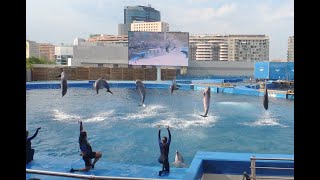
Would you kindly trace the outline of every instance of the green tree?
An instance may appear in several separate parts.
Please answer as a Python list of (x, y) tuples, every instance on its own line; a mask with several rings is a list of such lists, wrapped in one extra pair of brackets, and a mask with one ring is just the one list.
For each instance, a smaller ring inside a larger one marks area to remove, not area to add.
[(26, 58), (26, 68), (28, 69), (32, 68), (32, 65), (35, 64), (55, 64), (55, 62), (52, 62), (47, 60), (43, 58), (29, 57), (31, 58)]

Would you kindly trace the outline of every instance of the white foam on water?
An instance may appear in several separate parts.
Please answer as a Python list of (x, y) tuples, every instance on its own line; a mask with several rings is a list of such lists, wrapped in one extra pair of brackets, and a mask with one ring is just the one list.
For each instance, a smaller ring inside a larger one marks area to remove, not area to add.
[(156, 127), (159, 125), (162, 127), (167, 127), (167, 126), (178, 129), (184, 129), (192, 127), (212, 127), (217, 120), (217, 117), (212, 115), (208, 115), (208, 117), (204, 117), (200, 116), (200, 113), (196, 113), (194, 114), (189, 114), (191, 115), (186, 118), (186, 116), (182, 117), (173, 117), (175, 116), (168, 117), (168, 119), (158, 121), (151, 124), (152, 127)]
[(98, 114), (93, 117), (85, 119), (83, 119), (83, 122), (97, 122), (106, 120), (113, 115), (114, 111), (115, 110), (109, 110), (111, 111), (103, 112)]
[(246, 122), (241, 124), (253, 127), (258, 126), (274, 126), (287, 127), (289, 127), (280, 123), (279, 122), (279, 118), (278, 120), (275, 116), (274, 118), (270, 112), (266, 112), (262, 115), (263, 116), (256, 121), (251, 123)]
[(143, 108), (141, 107), (139, 107), (138, 112), (132, 113), (127, 114), (127, 115), (122, 118), (120, 118), (126, 120), (137, 119), (141, 119), (153, 117), (158, 116), (161, 111), (163, 112), (164, 107), (160, 105), (149, 105)]
[(253, 107), (253, 105), (247, 102), (231, 102), (225, 101), (227, 102), (217, 102), (217, 104), (224, 105), (228, 105), (240, 107)]
[(68, 114), (57, 109), (54, 109), (53, 112), (53, 117), (54, 115), (53, 119), (55, 120), (62, 121), (70, 121), (79, 120), (83, 117), (76, 115)]

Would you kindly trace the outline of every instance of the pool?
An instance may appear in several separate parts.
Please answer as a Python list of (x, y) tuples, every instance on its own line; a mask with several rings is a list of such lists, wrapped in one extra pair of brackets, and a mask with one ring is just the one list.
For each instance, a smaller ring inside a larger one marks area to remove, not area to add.
[(49, 159), (63, 159), (65, 168), (75, 167), (79, 168), (85, 166), (79, 155), (80, 151), (78, 146), (79, 126), (76, 120), (82, 120), (84, 127), (88, 134), (88, 139), (92, 146), (93, 150), (102, 152), (103, 156), (96, 165), (103, 164), (118, 163), (141, 166), (160, 167), (157, 159), (159, 155), (159, 147), (157, 143), (158, 124), (162, 126), (162, 136), (167, 135), (165, 127), (169, 125), (171, 129), (172, 139), (170, 148), (169, 161), (173, 162), (176, 149), (180, 151), (188, 166), (198, 151), (242, 152), (259, 153), (294, 154), (294, 101), (285, 99), (269, 98), (269, 110), (264, 110), (262, 103), (262, 97), (219, 93), (212, 93), (210, 108), (207, 119), (200, 116), (203, 112), (202, 91), (182, 90), (175, 91), (171, 96), (168, 89), (148, 89), (145, 102), (146, 107), (137, 106), (140, 102), (140, 96), (135, 89), (125, 88), (112, 88), (113, 95), (102, 90), (98, 94), (90, 88), (69, 88), (67, 94), (62, 98), (60, 89), (35, 89), (26, 91), (27, 128), (32, 136), (37, 127), (42, 127), (38, 135), (32, 142), (32, 147), (36, 150), (34, 159), (44, 162)]

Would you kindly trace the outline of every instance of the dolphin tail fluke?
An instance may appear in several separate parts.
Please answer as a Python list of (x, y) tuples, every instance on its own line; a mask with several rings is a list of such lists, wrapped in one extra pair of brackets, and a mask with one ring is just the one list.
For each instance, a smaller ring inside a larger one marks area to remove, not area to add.
[(203, 117), (209, 117), (206, 115), (199, 115)]
[(112, 94), (114, 93), (109, 90), (106, 91)]

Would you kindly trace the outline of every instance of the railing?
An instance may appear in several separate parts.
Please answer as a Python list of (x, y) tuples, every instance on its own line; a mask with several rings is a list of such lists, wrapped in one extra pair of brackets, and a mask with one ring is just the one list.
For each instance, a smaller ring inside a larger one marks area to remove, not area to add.
[(295, 178), (293, 177), (278, 177), (267, 176), (269, 177), (257, 176), (256, 173), (256, 169), (262, 169), (279, 170), (294, 170), (294, 168), (290, 168), (274, 167), (257, 167), (256, 164), (256, 160), (269, 160), (286, 161), (294, 161), (294, 159), (292, 158), (256, 158), (255, 156), (251, 156), (253, 157), (250, 157), (251, 165), (251, 174), (250, 178), (253, 180), (260, 179), (273, 179), (290, 180)]
[[(104, 176), (86, 175), (69, 173), (65, 173), (49, 171), (36, 170), (30, 169), (26, 169), (26, 173), (37, 174), (53, 176), (67, 177), (70, 178), (84, 179), (107, 180), (153, 180), (151, 179), (156, 180), (155, 178), (142, 178), (124, 177)], [(165, 179), (160, 179), (163, 180), (167, 180)]]

